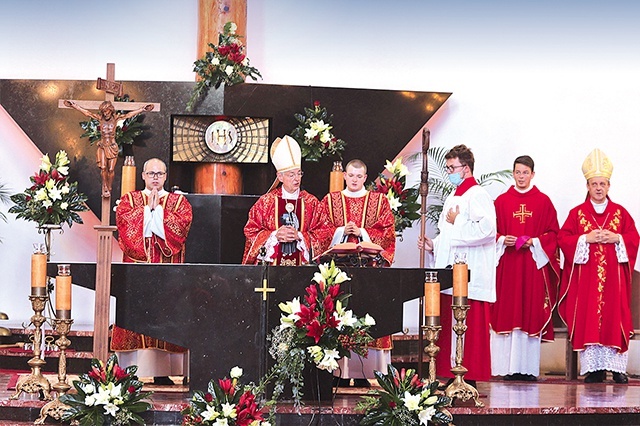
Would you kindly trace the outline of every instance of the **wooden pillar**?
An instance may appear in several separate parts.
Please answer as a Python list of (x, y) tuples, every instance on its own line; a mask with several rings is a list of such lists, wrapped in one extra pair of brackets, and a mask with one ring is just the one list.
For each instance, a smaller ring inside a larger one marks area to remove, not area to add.
[(95, 302), (94, 321), (93, 356), (96, 358), (106, 362), (109, 352), (108, 341), (110, 298), (112, 247), (113, 234), (116, 229), (116, 226), (108, 226), (101, 225), (93, 227), (98, 231), (98, 255), (96, 267), (96, 283)]
[[(247, 0), (199, 0), (198, 9), (198, 45), (197, 58), (202, 57), (209, 50), (208, 43), (218, 44), (218, 34), (222, 31), (225, 24), (230, 21), (237, 24), (237, 34), (244, 36), (243, 43), (247, 43), (246, 33), (247, 21)], [(242, 171), (239, 164), (231, 163), (200, 163), (195, 166), (194, 177), (194, 192), (199, 193), (228, 194), (242, 194)]]

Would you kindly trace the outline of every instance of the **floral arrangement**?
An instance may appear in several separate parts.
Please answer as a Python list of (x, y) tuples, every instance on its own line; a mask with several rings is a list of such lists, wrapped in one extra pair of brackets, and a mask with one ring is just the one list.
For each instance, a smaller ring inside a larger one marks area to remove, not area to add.
[(144, 424), (144, 420), (137, 414), (151, 409), (151, 405), (143, 400), (152, 394), (152, 392), (141, 392), (143, 384), (135, 375), (138, 366), (131, 366), (123, 369), (119, 366), (116, 355), (112, 353), (106, 364), (96, 358), (91, 361), (91, 370), (72, 383), (77, 393), (68, 393), (60, 397), (60, 401), (70, 407), (63, 413), (62, 421), (76, 420), (81, 425), (102, 425), (108, 421), (112, 424), (123, 425), (128, 425), (132, 423)]
[(408, 168), (403, 162), (401, 157), (392, 163), (387, 160), (384, 168), (392, 175), (388, 178), (382, 174), (379, 175), (379, 181), (370, 188), (372, 191), (386, 194), (388, 200), (395, 219), (395, 227), (396, 235), (401, 237), (403, 232), (406, 228), (411, 227), (412, 223), (420, 218), (420, 212), (421, 204), (417, 202), (419, 192), (417, 187), (410, 188), (406, 188), (406, 177), (409, 173)]
[[(145, 127), (142, 123), (143, 114), (139, 114), (135, 116), (122, 120), (117, 123), (115, 138), (116, 142), (119, 146), (120, 154), (122, 154), (123, 145), (133, 145), (135, 139), (143, 133)], [(79, 123), (84, 132), (80, 137), (84, 137), (89, 138), (89, 142), (93, 145), (93, 143), (101, 139), (101, 132), (99, 120), (93, 119), (85, 121)], [(114, 101), (123, 102), (136, 102), (126, 94), (122, 97), (116, 97)], [(117, 111), (118, 114), (125, 114), (125, 111)]]
[(87, 197), (78, 191), (77, 182), (69, 183), (69, 160), (65, 151), (61, 150), (57, 153), (53, 165), (47, 153), (42, 157), (39, 171), (29, 178), (33, 185), (28, 188), (22, 193), (14, 194), (10, 198), (16, 204), (9, 209), (9, 213), (17, 213), (17, 218), (37, 222), (39, 227), (47, 224), (60, 225), (66, 222), (70, 228), (74, 222), (84, 223), (77, 212), (89, 210), (85, 204)]
[(279, 327), (273, 329), (270, 337), (271, 341), (269, 353), (275, 360), (275, 364), (262, 381), (262, 385), (273, 380), (274, 386), (272, 401), (276, 401), (283, 391), (285, 382), (291, 383), (295, 407), (299, 407), (302, 395), (301, 390), (304, 384), (303, 373), (306, 364), (310, 363), (319, 369), (331, 372), (338, 368), (338, 360), (342, 357), (350, 357), (350, 350), (362, 356), (367, 356), (367, 344), (373, 340), (368, 331), (375, 321), (369, 314), (359, 318), (346, 308), (348, 299), (351, 295), (344, 293), (341, 289), (340, 284), (350, 279), (345, 272), (341, 271), (332, 260), (331, 264), (319, 264), (319, 272), (315, 273), (311, 284), (306, 289), (306, 294), (302, 300), (298, 297), (279, 305), (282, 313)]
[(331, 131), (333, 127), (331, 123), (333, 116), (329, 116), (326, 108), (321, 106), (319, 101), (315, 101), (313, 108), (304, 107), (305, 115), (297, 113), (294, 116), (299, 123), (297, 127), (291, 132), (291, 136), (300, 144), (301, 152), (302, 157), (309, 161), (318, 161), (323, 157), (330, 155), (337, 156), (342, 159), (341, 153), (345, 150), (346, 142), (341, 139), (336, 138)]
[(231, 426), (266, 426), (271, 425), (270, 421), (265, 421), (252, 386), (242, 386), (237, 380), (242, 376), (243, 370), (236, 366), (230, 370), (230, 378), (219, 379), (218, 381), (210, 380), (207, 392), (196, 390), (190, 401), (189, 406), (182, 411), (183, 417), (182, 426), (202, 425)]
[(203, 97), (211, 87), (219, 88), (222, 83), (229, 86), (244, 82), (247, 77), (257, 80), (261, 75), (257, 68), (250, 66), (245, 52), (246, 48), (241, 41), (242, 36), (236, 34), (237, 26), (234, 22), (227, 22), (223, 28), (223, 32), (219, 34), (218, 45), (208, 44), (212, 50), (205, 53), (203, 57), (195, 61), (193, 70), (200, 78), (197, 82), (187, 106), (187, 111), (193, 111), (197, 101)]
[(420, 380), (413, 369), (399, 371), (391, 365), (388, 365), (388, 373), (384, 374), (375, 370), (376, 379), (383, 390), (374, 390), (375, 396), (363, 396), (363, 402), (359, 403), (357, 408), (365, 413), (360, 425), (396, 425), (409, 426), (426, 425), (430, 422), (437, 424), (450, 424), (453, 420), (453, 416), (444, 407), (451, 405), (451, 399), (436, 390), (440, 382), (436, 381), (430, 383), (426, 380)]

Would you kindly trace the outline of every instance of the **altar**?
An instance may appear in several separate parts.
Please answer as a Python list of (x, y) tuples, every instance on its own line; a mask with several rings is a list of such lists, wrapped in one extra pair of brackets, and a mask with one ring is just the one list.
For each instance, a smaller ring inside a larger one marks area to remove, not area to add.
[[(111, 294), (116, 297), (116, 325), (189, 348), (190, 352), (190, 389), (206, 389), (208, 381), (215, 377), (225, 377), (233, 366), (243, 367), (245, 379), (256, 381), (265, 373), (269, 365), (267, 336), (270, 330), (279, 325), (280, 315), (278, 304), (304, 295), (304, 290), (317, 270), (315, 266), (289, 267), (207, 264), (112, 264)], [(343, 291), (352, 294), (348, 306), (360, 317), (368, 313), (377, 321), (371, 331), (372, 336), (379, 337), (402, 331), (402, 318), (403, 302), (423, 296), (424, 270), (397, 268), (349, 268), (344, 270), (352, 279), (342, 284)], [(76, 263), (71, 265), (74, 285), (95, 289), (95, 263)], [(441, 270), (439, 277), (443, 289), (452, 286), (452, 270)], [(50, 264), (49, 268), (53, 271), (56, 265)], [(265, 293), (264, 288), (274, 289)]]

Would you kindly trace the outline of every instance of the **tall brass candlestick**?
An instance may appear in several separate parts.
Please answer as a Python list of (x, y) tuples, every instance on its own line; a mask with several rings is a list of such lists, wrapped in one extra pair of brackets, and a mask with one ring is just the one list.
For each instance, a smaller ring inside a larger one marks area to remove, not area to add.
[(70, 407), (60, 401), (60, 396), (64, 395), (71, 387), (67, 382), (66, 359), (66, 348), (72, 343), (68, 340), (67, 336), (73, 323), (73, 319), (52, 319), (53, 327), (56, 333), (61, 336), (55, 342), (60, 349), (58, 372), (58, 381), (53, 387), (57, 394), (56, 399), (44, 405), (40, 411), (40, 415), (33, 424), (44, 424), (47, 416), (51, 417), (57, 420), (61, 420), (66, 410)]
[(437, 272), (433, 271), (425, 271), (424, 298), (425, 322), (422, 326), (422, 331), (425, 338), (429, 343), (423, 350), (429, 357), (428, 361), (429, 365), (429, 382), (436, 381), (436, 357), (440, 349), (435, 343), (438, 340), (441, 329), (440, 320), (440, 284), (438, 281)]
[(14, 395), (10, 396), (10, 399), (17, 399), (23, 393), (38, 393), (42, 392), (42, 399), (47, 400), (53, 399), (50, 394), (51, 386), (49, 382), (41, 373), (41, 369), (46, 363), (41, 357), (42, 332), (41, 327), (46, 320), (42, 313), (49, 298), (47, 295), (41, 296), (34, 296), (30, 295), (29, 298), (31, 302), (34, 314), (29, 321), (35, 326), (33, 344), (33, 356), (27, 363), (31, 368), (31, 373), (27, 376), (21, 377), (18, 381)]

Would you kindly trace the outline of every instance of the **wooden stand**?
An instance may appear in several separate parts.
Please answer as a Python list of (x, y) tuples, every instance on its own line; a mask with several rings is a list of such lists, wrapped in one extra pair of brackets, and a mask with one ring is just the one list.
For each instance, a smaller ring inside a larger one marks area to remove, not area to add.
[(242, 194), (242, 173), (240, 165), (231, 163), (201, 163), (196, 166), (194, 174), (194, 192), (201, 194), (211, 194), (234, 195)]

